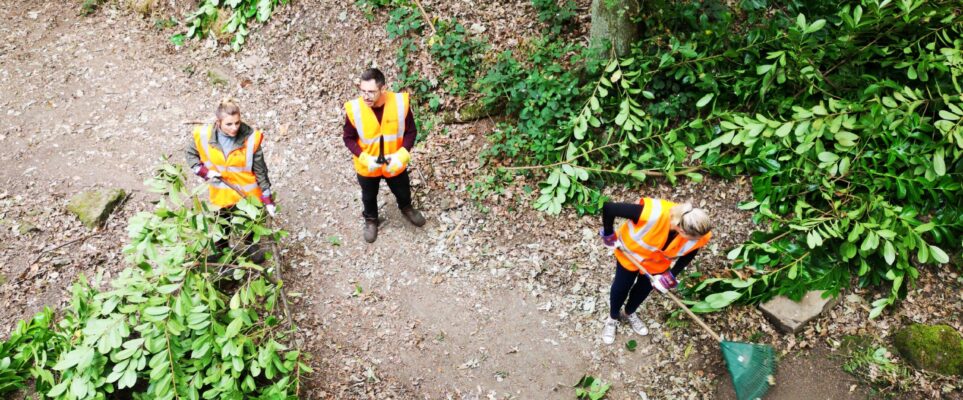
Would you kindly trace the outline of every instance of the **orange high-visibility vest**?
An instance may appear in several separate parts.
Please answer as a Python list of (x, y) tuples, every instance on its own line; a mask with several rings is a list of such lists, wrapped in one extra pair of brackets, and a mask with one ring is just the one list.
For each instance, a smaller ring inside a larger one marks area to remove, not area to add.
[[(372, 109), (366, 105), (360, 97), (344, 104), (345, 111), (350, 122), (356, 129), (358, 133), (358, 143), (363, 152), (377, 158), (381, 153), (380, 140), (384, 141), (384, 155), (387, 156), (402, 148), (405, 126), (405, 120), (409, 110), (409, 93), (403, 93), (385, 92), (386, 100), (381, 121), (377, 119)], [(400, 174), (408, 167), (406, 162), (400, 170), (393, 174), (388, 171), (387, 164), (373, 171), (369, 171), (366, 165), (360, 161), (359, 157), (353, 157), (354, 167), (358, 174), (367, 177), (392, 177)]]
[[(221, 150), (210, 145), (213, 129), (212, 125), (196, 126), (193, 133), (196, 148), (199, 150), (200, 160), (207, 169), (218, 171), (221, 175), (222, 180), (239, 187), (248, 196), (254, 196), (259, 199), (262, 195), (262, 191), (258, 185), (252, 168), (255, 151), (260, 147), (263, 137), (261, 131), (256, 130), (246, 138), (244, 146), (233, 150), (226, 157)], [(209, 183), (209, 198), (211, 203), (222, 208), (233, 206), (241, 200), (241, 196), (234, 190), (222, 182), (212, 179)]]
[(670, 210), (676, 203), (660, 199), (644, 198), (639, 201), (644, 206), (638, 224), (630, 220), (623, 222), (617, 232), (617, 236), (627, 250), (633, 254), (627, 255), (622, 250), (617, 248), (614, 253), (621, 266), (630, 271), (639, 271), (629, 259), (629, 255), (638, 262), (651, 274), (663, 273), (671, 267), (674, 261), (680, 257), (704, 246), (711, 238), (711, 231), (697, 240), (689, 240), (678, 234), (668, 246), (664, 246), (671, 228)]

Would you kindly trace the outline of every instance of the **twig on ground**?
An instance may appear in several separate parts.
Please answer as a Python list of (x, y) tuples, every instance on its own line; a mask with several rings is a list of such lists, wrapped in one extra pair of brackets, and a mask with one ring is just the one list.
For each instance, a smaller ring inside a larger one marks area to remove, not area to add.
[(415, 3), (420, 11), (422, 16), (425, 20), (431, 30), (433, 35), (437, 35), (437, 31), (432, 22), (430, 18), (425, 10), (422, 6), (419, 0), (414, 0)]
[(451, 233), (447, 239), (446, 241), (446, 245), (450, 245), (455, 236), (459, 230), (460, 230), (464, 223), (464, 221), (461, 221)]

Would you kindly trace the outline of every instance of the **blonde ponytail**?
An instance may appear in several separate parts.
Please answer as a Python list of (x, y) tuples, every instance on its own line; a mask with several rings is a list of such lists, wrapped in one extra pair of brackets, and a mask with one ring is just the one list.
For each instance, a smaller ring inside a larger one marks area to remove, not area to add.
[(679, 204), (677, 212), (673, 214), (672, 222), (688, 235), (696, 237), (701, 237), (708, 233), (712, 228), (712, 224), (706, 211), (700, 208), (693, 207), (691, 203)]
[(221, 119), (228, 116), (240, 115), (240, 108), (237, 103), (236, 100), (230, 97), (224, 97), (219, 103), (216, 109), (215, 114), (217, 119)]

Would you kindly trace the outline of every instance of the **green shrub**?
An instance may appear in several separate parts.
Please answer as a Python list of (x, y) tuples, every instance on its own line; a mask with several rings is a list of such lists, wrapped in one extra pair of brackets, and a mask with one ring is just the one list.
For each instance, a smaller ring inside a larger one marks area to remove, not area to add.
[(210, 32), (219, 37), (223, 35), (231, 38), (230, 42), (233, 50), (238, 52), (248, 36), (250, 22), (255, 21), (262, 23), (266, 22), (280, 5), (287, 4), (288, 0), (202, 0), (198, 5), (196, 10), (186, 18), (187, 31), (173, 35), (170, 40), (176, 45), (184, 45), (185, 41), (193, 38), (204, 39)]
[(546, 24), (546, 32), (556, 35), (566, 31), (570, 30), (572, 22), (577, 14), (576, 13), (577, 6), (573, 0), (532, 0), (532, 4), (535, 8), (537, 12), (539, 21)]
[(960, 79), (963, 74), (963, 28), (958, 10), (949, 2), (907, 2), (886, 4), (867, 0), (858, 5), (825, 8), (825, 2), (791, 3), (785, 11), (748, 7), (732, 10), (717, 2), (664, 5), (663, 9), (646, 8), (649, 38), (637, 44), (631, 56), (610, 62), (583, 108), (573, 120), (570, 138), (564, 141), (575, 154), (604, 145), (610, 150), (571, 162), (572, 170), (598, 168), (644, 180), (654, 168), (673, 181), (683, 173), (698, 181), (705, 172), (720, 176), (751, 175), (755, 199), (741, 208), (756, 211), (755, 221), (768, 224), (768, 231), (754, 233), (747, 242), (729, 252), (740, 279), (717, 274), (691, 288), (689, 294), (714, 294), (694, 307), (707, 312), (737, 301), (756, 302), (781, 293), (797, 298), (810, 289), (825, 289), (835, 294), (855, 274), (860, 285), (888, 285), (891, 292), (873, 302), (872, 318), (901, 296), (918, 275), (920, 265), (947, 263), (946, 249), (957, 250), (963, 223), (960, 201), (963, 145)]
[(164, 195), (154, 212), (134, 215), (128, 226), (131, 242), (123, 251), (133, 266), (121, 271), (103, 291), (97, 279), (92, 286), (82, 276), (73, 287), (71, 303), (55, 326), (49, 309), (35, 317), (30, 324), (21, 323), (9, 340), (0, 347), (3, 365), (13, 366), (13, 374), (0, 369), (0, 388), (23, 387), (26, 370), (35, 381), (35, 390), (44, 397), (59, 399), (96, 399), (105, 397), (167, 399), (179, 398), (260, 399), (297, 399), (301, 373), (311, 372), (299, 350), (290, 350), (283, 344), (294, 329), (281, 311), (285, 297), (275, 275), (275, 263), (260, 267), (245, 260), (243, 249), (216, 250), (215, 241), (225, 238), (253, 237), (254, 242), (280, 239), (286, 233), (265, 227), (258, 200), (244, 199), (229, 218), (221, 218), (196, 198), (198, 192), (185, 189), (181, 169), (169, 165), (162, 167), (150, 186)]
[(448, 92), (458, 96), (466, 95), (474, 82), (478, 73), (478, 66), (481, 54), (488, 47), (481, 41), (471, 38), (465, 27), (456, 20), (451, 20), (439, 20), (436, 25), (437, 33), (430, 41), (429, 52), (439, 63), (442, 68), (442, 75), (446, 78)]

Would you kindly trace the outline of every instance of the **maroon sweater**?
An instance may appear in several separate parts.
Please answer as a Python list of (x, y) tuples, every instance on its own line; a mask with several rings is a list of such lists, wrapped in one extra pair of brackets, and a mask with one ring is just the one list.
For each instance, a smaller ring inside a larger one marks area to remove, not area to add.
[[(346, 146), (355, 157), (360, 156), (362, 150), (358, 142), (359, 135), (357, 130), (346, 115), (343, 130), (343, 139)], [(405, 118), (405, 127), (403, 139), (403, 147), (410, 152), (415, 142), (417, 133), (415, 122), (410, 107)], [(384, 110), (384, 106), (371, 108), (378, 120), (381, 122)]]

